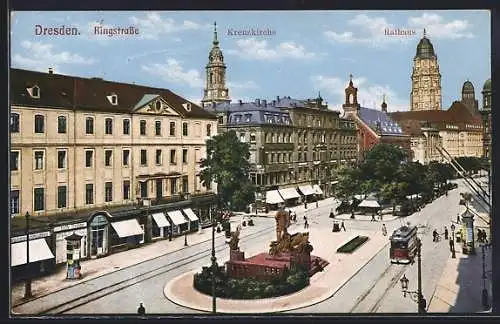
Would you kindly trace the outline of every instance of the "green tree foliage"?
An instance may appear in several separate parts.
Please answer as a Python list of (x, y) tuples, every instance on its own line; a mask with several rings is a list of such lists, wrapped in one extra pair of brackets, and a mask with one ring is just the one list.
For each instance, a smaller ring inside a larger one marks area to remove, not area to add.
[(353, 196), (357, 194), (360, 189), (361, 181), (361, 174), (360, 170), (354, 167), (348, 166), (341, 166), (338, 171), (338, 182), (336, 186), (336, 190), (337, 196), (343, 200), (347, 200), (352, 199)]
[(244, 209), (248, 204), (254, 200), (255, 186), (250, 182), (249, 177), (250, 164), (249, 161), (250, 154), (249, 149), (249, 144), (241, 142), (234, 131), (228, 131), (217, 135), (207, 140), (206, 144), (207, 152), (207, 158), (201, 161), (202, 170), (200, 176), (203, 185), (206, 186), (213, 182), (217, 183), (217, 188), (219, 196), (223, 202), (230, 203), (233, 210), (239, 211)]
[(382, 184), (384, 183), (388, 183), (394, 180), (395, 173), (399, 168), (402, 163), (406, 161), (407, 155), (402, 149), (390, 144), (383, 144), (383, 143), (374, 146), (365, 156), (361, 168), (363, 176), (363, 180), (374, 180)]

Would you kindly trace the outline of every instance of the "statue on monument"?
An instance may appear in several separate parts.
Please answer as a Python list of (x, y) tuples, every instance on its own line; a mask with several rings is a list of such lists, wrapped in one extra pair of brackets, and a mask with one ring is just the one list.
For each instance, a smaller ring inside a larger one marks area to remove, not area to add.
[(238, 226), (236, 231), (231, 233), (231, 239), (229, 242), (230, 251), (231, 250), (237, 250), (239, 249), (238, 244), (239, 243), (240, 227), (239, 228)]

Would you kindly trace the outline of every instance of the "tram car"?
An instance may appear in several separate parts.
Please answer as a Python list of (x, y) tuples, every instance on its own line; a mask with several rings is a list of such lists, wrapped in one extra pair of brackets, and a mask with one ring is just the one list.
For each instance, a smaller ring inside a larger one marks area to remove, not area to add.
[(396, 229), (390, 237), (390, 257), (391, 263), (412, 263), (416, 255), (417, 251), (417, 226), (401, 226), (400, 228)]

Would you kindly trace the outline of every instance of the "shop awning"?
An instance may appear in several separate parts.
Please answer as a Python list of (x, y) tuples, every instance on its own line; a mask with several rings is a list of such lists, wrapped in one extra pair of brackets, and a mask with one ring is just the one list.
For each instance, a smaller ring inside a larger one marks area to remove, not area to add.
[(187, 223), (187, 221), (180, 210), (174, 210), (176, 211), (171, 211), (167, 212), (167, 213), (171, 220), (176, 226), (179, 225), (186, 223)]
[[(37, 239), (29, 241), (29, 258), (30, 263), (54, 258), (54, 254), (53, 254), (45, 240), (46, 239)], [(11, 244), (11, 266), (15, 266), (22, 265), (27, 263), (27, 248), (26, 241), (22, 242)]]
[(283, 203), (284, 201), (280, 194), (279, 194), (278, 190), (272, 190), (266, 192), (266, 203), (269, 204), (274, 204)]
[(363, 200), (358, 206), (358, 207), (373, 208), (379, 208), (380, 206), (378, 202), (374, 200)]
[(189, 219), (191, 221), (198, 221), (199, 219), (196, 214), (195, 214), (191, 208), (186, 208), (188, 209), (183, 209), (183, 211)]
[(323, 195), (324, 194), (322, 190), (319, 185), (315, 184), (313, 187), (313, 190), (314, 188), (316, 194), (321, 195)]
[(299, 186), (299, 190), (303, 193), (302, 194), (306, 196), (315, 194), (315, 191), (311, 185), (306, 185), (304, 186)]
[(154, 213), (152, 216), (158, 227), (162, 228), (163, 227), (170, 227), (170, 224), (166, 217), (164, 213)]
[(142, 235), (144, 232), (139, 223), (136, 219), (128, 219), (130, 220), (126, 220), (113, 222), (111, 224), (114, 229), (120, 238), (128, 237), (138, 235)]
[(295, 188), (283, 188), (285, 189), (280, 189), (278, 190), (283, 199), (287, 200), (289, 199), (293, 199), (300, 198), (300, 195)]

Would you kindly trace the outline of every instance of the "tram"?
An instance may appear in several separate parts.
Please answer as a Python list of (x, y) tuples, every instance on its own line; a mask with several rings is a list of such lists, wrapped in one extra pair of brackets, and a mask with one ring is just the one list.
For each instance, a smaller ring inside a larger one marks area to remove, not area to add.
[(390, 237), (390, 257), (391, 263), (412, 263), (417, 251), (417, 226), (401, 226), (400, 228), (396, 229)]

